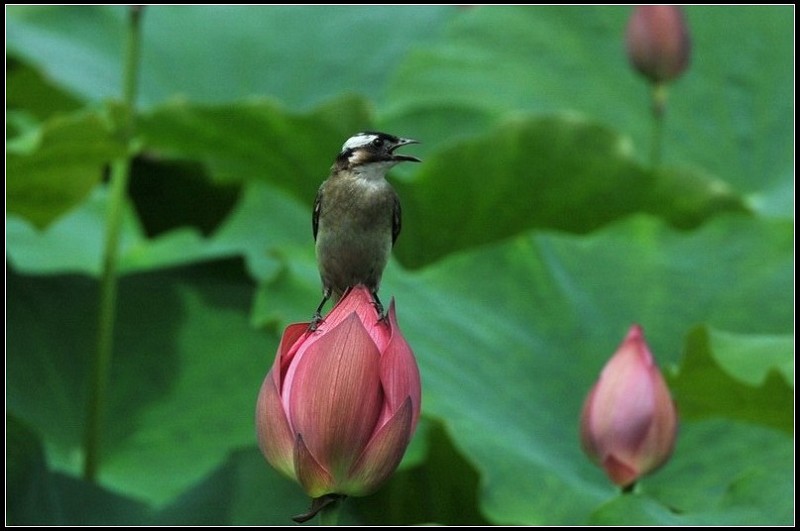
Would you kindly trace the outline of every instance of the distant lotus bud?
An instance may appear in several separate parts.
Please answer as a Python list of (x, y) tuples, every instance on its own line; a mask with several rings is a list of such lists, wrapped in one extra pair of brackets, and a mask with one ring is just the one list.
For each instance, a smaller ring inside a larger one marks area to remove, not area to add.
[(634, 325), (621, 345), (602, 370), (599, 379), (590, 392), (585, 402), (581, 420), (581, 440), (584, 451), (603, 468), (613, 482), (623, 487), (630, 486), (641, 476), (656, 469), (667, 461), (673, 449), (677, 431), (677, 413), (671, 395), (646, 343), (639, 325)]
[(396, 469), (415, 430), (420, 412), (421, 390), (419, 372), (412, 350), (398, 329), (393, 300), (386, 320), (379, 320), (368, 288), (356, 287), (341, 299), (315, 331), (310, 331), (307, 323), (290, 325), (285, 331), (273, 365), (261, 388), (256, 409), (256, 422), (259, 445), (266, 458), (275, 468), (299, 482), (306, 492), (315, 499), (330, 494), (358, 496), (369, 494), (378, 488)]
[(627, 27), (627, 50), (632, 65), (642, 74), (654, 83), (669, 81), (679, 76), (688, 66), (691, 47), (689, 33), (681, 8), (677, 6), (636, 6), (633, 11)]

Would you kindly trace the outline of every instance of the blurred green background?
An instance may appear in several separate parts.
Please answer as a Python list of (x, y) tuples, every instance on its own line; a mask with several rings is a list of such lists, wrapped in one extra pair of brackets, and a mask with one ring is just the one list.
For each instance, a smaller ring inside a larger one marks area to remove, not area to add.
[[(670, 87), (661, 166), (649, 166), (651, 120), (648, 86), (628, 65), (623, 38), (630, 7), (145, 7), (133, 158), (122, 231), (117, 322), (99, 482), (81, 480), (83, 429), (97, 322), (109, 162), (129, 151), (118, 130), (126, 7), (6, 7), (7, 516), (8, 524), (286, 524), (309, 505), (299, 486), (271, 471), (256, 447), (253, 420), (256, 396), (286, 324), (309, 319), (320, 297), (309, 219), (314, 195), (343, 141), (358, 130), (377, 129), (423, 141), (412, 151), (425, 162), (395, 169), (391, 177), (403, 203), (404, 226), (382, 286), (383, 300), (395, 297), (400, 325), (417, 356), (423, 379), (423, 421), (399, 471), (376, 495), (346, 502), (343, 523), (690, 525), (792, 524), (794, 517), (794, 248), (794, 7), (686, 7), (693, 49), (689, 70)], [(632, 323), (639, 323), (672, 388), (682, 419), (676, 451), (667, 466), (641, 481), (635, 494), (622, 495), (580, 451), (577, 422), (584, 397)]]

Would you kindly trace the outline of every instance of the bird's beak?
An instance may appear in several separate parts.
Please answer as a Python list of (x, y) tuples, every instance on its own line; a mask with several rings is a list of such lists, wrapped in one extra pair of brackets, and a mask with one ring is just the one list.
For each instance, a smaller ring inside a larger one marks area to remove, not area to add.
[(394, 154), (395, 150), (403, 146), (411, 144), (419, 144), (420, 142), (416, 140), (412, 139), (404, 138), (399, 138), (397, 145), (392, 148), (393, 159), (398, 162), (403, 161), (418, 162), (422, 161), (418, 158), (413, 156), (401, 154)]

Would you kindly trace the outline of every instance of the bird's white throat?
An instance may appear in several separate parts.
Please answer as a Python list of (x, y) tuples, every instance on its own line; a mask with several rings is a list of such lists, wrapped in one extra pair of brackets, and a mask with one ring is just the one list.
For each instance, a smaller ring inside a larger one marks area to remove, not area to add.
[(398, 163), (394, 161), (382, 161), (380, 162), (368, 163), (357, 166), (352, 169), (357, 178), (369, 184), (375, 185), (379, 185), (385, 182), (385, 176), (390, 168)]

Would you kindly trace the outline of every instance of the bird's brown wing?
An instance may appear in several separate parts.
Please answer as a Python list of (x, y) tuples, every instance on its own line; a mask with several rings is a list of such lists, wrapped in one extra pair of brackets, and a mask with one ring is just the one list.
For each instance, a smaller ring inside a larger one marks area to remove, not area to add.
[(319, 220), (322, 203), (323, 193), (323, 186), (321, 186), (318, 191), (315, 200), (312, 215), (312, 228), (314, 240), (316, 241), (319, 225)]
[(392, 245), (394, 245), (399, 235), (401, 230), (402, 220), (402, 215), (400, 202), (398, 197), (395, 193), (393, 200), (393, 212), (392, 235)]

